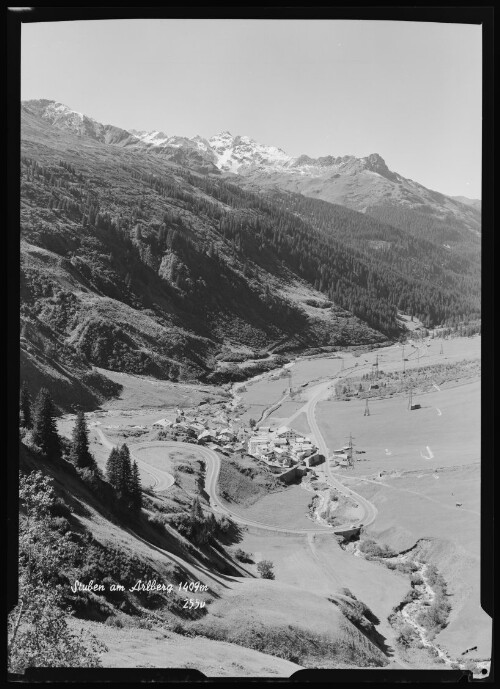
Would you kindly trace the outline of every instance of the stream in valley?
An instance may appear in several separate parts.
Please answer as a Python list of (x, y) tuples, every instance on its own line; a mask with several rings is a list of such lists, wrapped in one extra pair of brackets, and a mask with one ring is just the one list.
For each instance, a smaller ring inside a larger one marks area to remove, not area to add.
[[(417, 642), (411, 645), (424, 650), (442, 666), (451, 669), (467, 669), (468, 661), (461, 658), (454, 658), (441, 647), (434, 639), (434, 634), (423, 626), (419, 621), (421, 613), (428, 609), (435, 600), (436, 594), (429, 580), (428, 574), (429, 564), (416, 558), (413, 551), (418, 547), (418, 543), (412, 548), (392, 557), (382, 558), (367, 558), (360, 548), (360, 540), (347, 542), (340, 547), (354, 556), (378, 562), (380, 566), (388, 566), (392, 569), (411, 567), (409, 575), (417, 583), (413, 583), (411, 589), (413, 593), (412, 597), (404, 598), (389, 618), (390, 625), (398, 631), (405, 624), (409, 625), (415, 633)], [(474, 676), (484, 676), (489, 671), (490, 661), (476, 661)]]

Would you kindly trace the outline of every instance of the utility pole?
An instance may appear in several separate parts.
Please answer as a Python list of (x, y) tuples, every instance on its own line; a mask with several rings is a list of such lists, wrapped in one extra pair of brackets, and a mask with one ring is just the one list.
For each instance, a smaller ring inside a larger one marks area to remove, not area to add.
[(412, 388), (410, 388), (409, 395), (408, 410), (411, 410), (412, 406), (412, 398), (413, 400), (412, 392)]
[(353, 467), (353, 439), (352, 434), (350, 434), (349, 439), (348, 461), (350, 467)]
[(440, 352), (441, 356), (444, 352), (443, 351), (443, 345), (441, 342)]
[(369, 416), (370, 414), (369, 406), (368, 402), (368, 398), (366, 398), (366, 403), (364, 412), (364, 416)]

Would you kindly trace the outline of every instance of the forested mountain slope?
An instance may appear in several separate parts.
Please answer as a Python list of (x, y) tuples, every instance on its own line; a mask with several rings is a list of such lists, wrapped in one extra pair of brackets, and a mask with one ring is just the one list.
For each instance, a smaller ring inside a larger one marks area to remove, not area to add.
[(116, 133), (108, 127), (61, 127), (26, 104), (22, 109), (21, 221), (21, 307), (23, 362), (46, 385), (63, 379), (70, 390), (76, 379), (94, 401), (114, 393), (105, 382), (90, 374), (92, 365), (172, 379), (211, 379), (217, 356), (225, 345), (261, 352), (279, 340), (287, 351), (383, 341), (403, 334), (397, 309), (417, 315), (427, 326), (458, 319), (470, 321), (479, 316), (479, 291), (474, 251), (469, 263), (453, 250), (434, 251), (434, 245), (352, 210), (283, 192), (254, 193), (220, 176), (190, 167), (190, 156), (177, 156), (181, 163)]

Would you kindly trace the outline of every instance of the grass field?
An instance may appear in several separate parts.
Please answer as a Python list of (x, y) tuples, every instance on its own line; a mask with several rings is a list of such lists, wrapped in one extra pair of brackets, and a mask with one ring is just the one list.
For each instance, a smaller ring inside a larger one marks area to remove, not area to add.
[(304, 436), (308, 436), (311, 434), (311, 430), (307, 421), (306, 413), (302, 412), (295, 420), (291, 422), (291, 427), (298, 432), (303, 434)]
[(133, 448), (134, 455), (138, 456), (142, 460), (147, 463), (170, 473), (172, 473), (177, 465), (183, 463), (189, 464), (198, 459), (196, 452), (189, 452), (183, 448), (179, 449), (166, 448), (159, 443), (156, 445), (151, 444), (146, 447), (141, 447)]
[[(95, 420), (99, 421), (104, 430), (109, 426), (116, 426), (119, 428), (130, 427), (136, 425), (151, 427), (153, 423), (160, 419), (167, 418), (172, 421), (176, 415), (175, 410), (134, 410), (119, 412), (113, 410), (108, 412), (102, 416), (96, 414)], [(87, 416), (91, 419), (90, 415)]]
[(287, 400), (280, 405), (268, 418), (265, 423), (269, 423), (272, 424), (274, 418), (279, 420), (291, 416), (302, 406), (303, 406), (304, 402), (296, 402)]
[[(309, 504), (313, 496), (311, 492), (305, 490), (298, 486), (291, 486), (284, 490), (264, 496), (248, 508), (243, 508), (236, 505), (231, 505), (231, 510), (237, 514), (250, 520), (254, 520), (270, 526), (287, 529), (303, 529), (322, 528), (318, 524), (307, 517)], [(329, 527), (324, 527), (326, 531)]]
[(363, 416), (365, 400), (319, 402), (317, 406), (317, 418), (328, 447), (331, 451), (344, 445), (352, 432), (355, 449), (364, 450), (367, 455), (360, 455), (364, 461), (355, 464), (349, 475), (366, 474), (382, 471), (391, 471), (421, 469), (469, 464), (480, 460), (480, 381), (420, 395), (416, 401), (422, 405), (421, 409), (408, 412), (406, 399), (396, 398), (370, 401), (370, 416)]
[[(149, 444), (145, 447), (136, 447), (130, 446), (133, 452), (133, 456), (152, 466), (162, 470), (174, 476), (178, 484), (182, 484), (182, 488), (194, 489), (195, 480), (192, 475), (183, 473), (176, 475), (175, 470), (179, 465), (184, 464), (190, 465), (197, 476), (199, 472), (199, 467), (196, 460), (200, 458), (196, 456), (196, 452), (190, 452), (182, 448), (178, 449), (167, 448), (160, 443), (156, 444)], [(143, 487), (148, 487), (154, 483), (144, 467), (139, 463), (139, 470), (141, 481)]]
[(279, 400), (288, 389), (288, 379), (283, 377), (274, 381), (268, 373), (266, 376), (254, 382), (245, 385), (246, 391), (241, 393), (242, 402), (245, 406), (250, 405), (262, 406), (266, 407)]
[[(294, 389), (301, 386), (305, 383), (309, 383), (320, 380), (326, 377), (335, 377), (341, 369), (341, 359), (333, 356), (299, 360), (290, 368), (292, 375), (292, 384)], [(344, 366), (348, 365), (347, 361), (353, 359), (351, 354), (338, 354), (345, 358)]]
[[(359, 479), (345, 480), (346, 484), (375, 504), (378, 511), (377, 519), (370, 529), (370, 533), (387, 542), (394, 548), (400, 550), (410, 547), (420, 538), (445, 538), (453, 541), (475, 556), (479, 558), (480, 530), (480, 466), (476, 465), (453, 469), (394, 478), (386, 477), (376, 481)], [(461, 503), (461, 507), (456, 506), (456, 502)]]
[(344, 587), (348, 587), (356, 597), (366, 603), (380, 621), (379, 630), (390, 642), (393, 631), (387, 620), (392, 608), (400, 602), (408, 590), (409, 585), (407, 577), (398, 572), (390, 571), (377, 563), (354, 557), (340, 548), (334, 537), (330, 533), (310, 535), (289, 535), (266, 533), (249, 527), (239, 545), (247, 552), (252, 553), (255, 562), (265, 559), (273, 562), (276, 581), (295, 586), (326, 596), (333, 595)]
[(139, 409), (143, 407), (160, 409), (166, 407), (186, 407), (195, 406), (203, 402), (225, 399), (229, 396), (219, 388), (213, 386), (177, 383), (159, 380), (145, 376), (116, 372), (95, 367), (97, 371), (123, 386), (119, 397), (104, 403), (101, 408), (108, 410), (123, 409)]

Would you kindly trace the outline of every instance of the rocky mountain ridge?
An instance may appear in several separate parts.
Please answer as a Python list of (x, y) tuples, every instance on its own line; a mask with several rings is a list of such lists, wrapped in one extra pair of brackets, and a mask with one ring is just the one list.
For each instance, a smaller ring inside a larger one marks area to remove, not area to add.
[[(240, 181), (249, 188), (281, 189), (324, 200), (379, 217), (381, 207), (391, 220), (394, 208), (425, 215), (440, 223), (454, 224), (479, 236), (481, 231), (480, 202), (462, 197), (451, 197), (430, 189), (391, 170), (379, 153), (372, 153), (364, 157), (327, 155), (316, 158), (305, 155), (292, 157), (278, 147), (260, 144), (247, 136), (233, 135), (226, 130), (208, 139), (198, 136), (192, 138), (166, 134), (161, 131), (126, 130), (110, 125), (102, 125), (95, 120), (53, 100), (24, 101), (23, 107), (47, 121), (54, 127), (102, 142), (163, 155), (173, 162), (190, 167), (202, 173), (237, 175)], [(401, 222), (399, 217), (394, 223)]]

